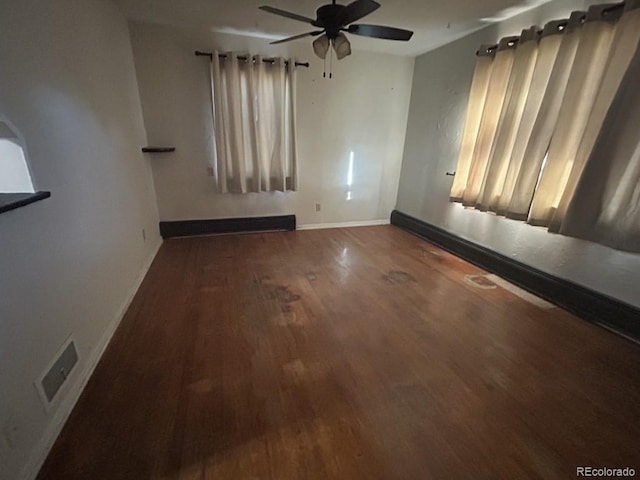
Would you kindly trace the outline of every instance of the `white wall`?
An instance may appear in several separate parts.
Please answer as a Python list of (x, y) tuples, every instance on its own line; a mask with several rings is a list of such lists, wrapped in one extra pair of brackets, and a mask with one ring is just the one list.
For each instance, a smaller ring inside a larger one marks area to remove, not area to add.
[(549, 233), (543, 228), (530, 226), (524, 223), (461, 207), (448, 201), (452, 179), (444, 173), (455, 171), (466, 106), (475, 60), (474, 53), (480, 44), (494, 42), (501, 36), (520, 33), (521, 29), (534, 24), (541, 25), (550, 19), (566, 17), (571, 10), (583, 7), (585, 2), (565, 0), (554, 2), (473, 34), (416, 59), (412, 96), (397, 204), (398, 210), (549, 273), (585, 286), (636, 306), (640, 306), (638, 287), (640, 283), (640, 255), (619, 252), (597, 244)]
[[(33, 477), (44, 454), (111, 333), (139, 279), (160, 243), (152, 178), (148, 161), (139, 150), (146, 141), (127, 24), (116, 8), (107, 0), (3, 0), (0, 18), (0, 114), (5, 114), (25, 137), (36, 189), (52, 191), (52, 198), (0, 215), (0, 478), (10, 480)], [(70, 334), (75, 338), (79, 356), (78, 364), (49, 412), (45, 411), (33, 384)], [(146, 228), (146, 242), (140, 230)]]
[[(388, 219), (395, 202), (407, 119), (414, 58), (357, 51), (339, 63), (334, 61), (334, 80), (322, 79), (322, 61), (313, 55), (310, 39), (279, 46), (268, 46), (269, 40), (133, 22), (130, 27), (147, 133), (150, 144), (175, 145), (178, 150), (173, 154), (156, 155), (151, 159), (161, 220), (170, 220), (296, 214), (298, 225)], [(299, 191), (294, 193), (269, 193), (238, 195), (220, 195), (215, 193), (213, 179), (207, 176), (207, 167), (212, 160), (212, 123), (210, 102), (209, 63), (207, 57), (194, 57), (194, 50), (210, 51), (214, 48), (267, 55), (295, 56), (299, 61), (311, 61), (311, 69), (298, 69), (298, 111)], [(355, 151), (353, 200), (346, 200), (346, 183), (350, 151)], [(315, 202), (321, 203), (321, 212), (315, 212)]]

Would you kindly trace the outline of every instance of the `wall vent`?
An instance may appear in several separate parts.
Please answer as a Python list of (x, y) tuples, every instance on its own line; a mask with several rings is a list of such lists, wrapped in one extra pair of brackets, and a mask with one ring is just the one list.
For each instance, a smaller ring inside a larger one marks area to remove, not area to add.
[(52, 403), (60, 389), (66, 381), (78, 361), (78, 356), (73, 339), (69, 338), (54, 358), (51, 363), (42, 375), (36, 382), (36, 386), (46, 408)]

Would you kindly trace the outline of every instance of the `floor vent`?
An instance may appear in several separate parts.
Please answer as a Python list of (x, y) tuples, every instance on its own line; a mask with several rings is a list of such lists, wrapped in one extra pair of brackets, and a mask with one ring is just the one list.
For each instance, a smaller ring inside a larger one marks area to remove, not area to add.
[(485, 275), (465, 275), (464, 280), (467, 283), (475, 287), (482, 289), (496, 289), (497, 287), (495, 283), (487, 278)]
[(556, 308), (554, 305), (535, 295), (521, 288), (494, 274), (489, 274), (485, 277), (490, 281), (526, 301), (542, 309), (549, 309)]

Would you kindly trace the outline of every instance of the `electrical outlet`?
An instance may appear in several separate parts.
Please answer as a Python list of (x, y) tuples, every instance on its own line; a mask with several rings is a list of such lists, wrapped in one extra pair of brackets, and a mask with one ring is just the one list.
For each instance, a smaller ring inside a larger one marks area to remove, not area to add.
[(321, 210), (321, 204), (319, 203), (315, 203), (315, 210), (316, 212), (320, 212)]
[(214, 176), (214, 170), (212, 166), (208, 166), (207, 169), (207, 175), (210, 176)]

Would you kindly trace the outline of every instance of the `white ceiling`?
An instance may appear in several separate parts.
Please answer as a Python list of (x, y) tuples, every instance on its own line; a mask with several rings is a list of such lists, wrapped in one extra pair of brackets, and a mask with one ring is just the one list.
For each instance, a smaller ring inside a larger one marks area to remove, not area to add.
[[(407, 43), (350, 36), (354, 49), (358, 49), (412, 56), (420, 54), (452, 41), (493, 22), (502, 20), (545, 3), (550, 0), (377, 0), (383, 6), (359, 22), (386, 25), (413, 30), (415, 36)], [(132, 20), (178, 26), (204, 28), (215, 31), (262, 37), (269, 41), (313, 30), (309, 25), (258, 10), (258, 6), (267, 5), (315, 18), (315, 11), (319, 6), (330, 2), (326, 0), (115, 0), (128, 19)], [(311, 39), (302, 39), (297, 42), (309, 42)]]

